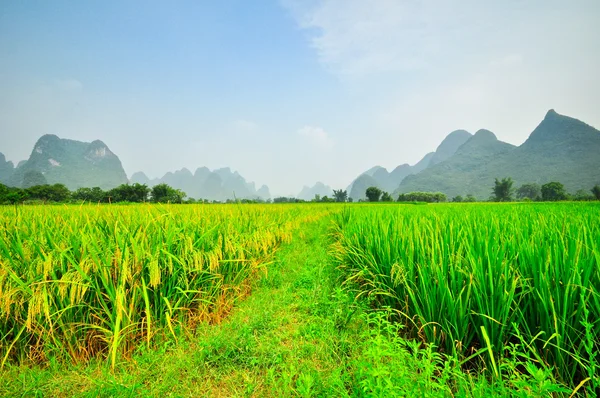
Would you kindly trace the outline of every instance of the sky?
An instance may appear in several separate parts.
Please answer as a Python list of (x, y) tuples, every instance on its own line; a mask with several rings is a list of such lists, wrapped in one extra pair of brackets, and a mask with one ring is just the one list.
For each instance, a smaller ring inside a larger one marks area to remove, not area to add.
[(346, 188), (357, 175), (378, 164), (391, 170), (402, 163), (415, 164), (452, 130), (465, 129), (473, 133), (482, 127), (493, 131), (499, 139), (519, 146), (551, 108), (600, 129), (600, 1), (510, 0), (434, 0), (267, 0), (171, 1), (0, 1), (0, 151), (15, 163), (28, 158), (37, 139), (45, 133), (83, 141), (102, 140), (119, 157), (128, 176), (142, 170), (151, 178), (185, 167), (189, 169), (230, 167), (258, 185), (267, 184), (274, 195), (296, 195), (303, 187), (321, 181), (335, 188)]

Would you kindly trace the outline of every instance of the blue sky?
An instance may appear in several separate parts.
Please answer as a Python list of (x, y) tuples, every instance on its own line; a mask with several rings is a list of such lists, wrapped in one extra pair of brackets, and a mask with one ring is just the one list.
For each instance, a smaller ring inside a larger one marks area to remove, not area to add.
[(596, 1), (430, 1), (373, 0), (223, 1), (126, 1), (6, 1), (0, 3), (0, 151), (15, 162), (27, 158), (39, 136), (48, 133), (85, 141), (101, 139), (120, 157), (129, 176), (140, 169), (153, 178), (182, 167), (233, 167), (249, 180), (268, 185), (274, 194), (297, 194), (302, 187), (320, 180), (334, 187), (346, 187), (357, 174), (377, 164), (391, 168), (403, 163), (415, 163), (454, 129), (489, 129), (504, 141), (521, 144), (550, 107), (600, 128), (600, 27), (600, 2)]

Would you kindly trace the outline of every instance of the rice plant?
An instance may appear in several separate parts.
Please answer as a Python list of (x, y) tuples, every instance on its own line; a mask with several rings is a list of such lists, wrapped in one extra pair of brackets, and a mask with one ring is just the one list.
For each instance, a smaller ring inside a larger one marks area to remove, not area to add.
[(552, 372), (557, 379), (573, 387), (578, 385), (593, 396), (600, 389), (597, 353), (600, 349), (600, 207), (596, 204), (567, 204), (489, 204), (416, 206), (402, 205), (349, 208), (334, 217), (335, 255), (345, 275), (346, 284), (356, 286), (360, 295), (370, 296), (375, 306), (394, 308), (409, 336), (434, 345), (447, 354), (456, 357), (469, 366), (475, 366), (478, 358), (483, 361), (494, 377), (499, 377), (498, 361), (516, 348), (520, 357), (541, 369)]
[(157, 337), (176, 337), (181, 330), (192, 330), (197, 321), (220, 322), (237, 299), (249, 293), (251, 279), (266, 271), (275, 249), (282, 243), (290, 240), (293, 232), (301, 223), (323, 216), (328, 210), (280, 206), (230, 206), (126, 205), (90, 206), (25, 206), (16, 213), (14, 208), (0, 207), (0, 367), (7, 362), (43, 362), (50, 357), (81, 361), (97, 356), (108, 358), (112, 365), (141, 344), (151, 345)]

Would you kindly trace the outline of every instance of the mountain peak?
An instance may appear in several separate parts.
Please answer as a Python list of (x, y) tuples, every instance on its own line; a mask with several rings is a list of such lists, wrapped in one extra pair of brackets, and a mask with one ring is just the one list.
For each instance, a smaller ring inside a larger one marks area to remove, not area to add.
[(546, 114), (542, 121), (530, 135), (523, 145), (527, 147), (531, 145), (547, 145), (551, 143), (557, 143), (573, 139), (582, 139), (582, 135), (586, 136), (591, 134), (592, 139), (596, 136), (597, 130), (583, 122), (577, 119), (568, 116), (562, 115), (551, 109)]
[(490, 141), (497, 141), (497, 139), (496, 135), (492, 132), (488, 130), (484, 129), (481, 129), (477, 131), (473, 137), (473, 139), (476, 139)]
[(429, 163), (429, 166), (432, 166), (445, 160), (451, 157), (457, 150), (461, 146), (468, 140), (473, 136), (473, 135), (465, 130), (456, 130), (448, 134), (440, 144), (437, 148)]

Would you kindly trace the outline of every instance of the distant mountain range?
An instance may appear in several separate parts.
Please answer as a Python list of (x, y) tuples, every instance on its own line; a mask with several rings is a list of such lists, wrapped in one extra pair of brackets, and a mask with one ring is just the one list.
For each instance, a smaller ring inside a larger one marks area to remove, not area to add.
[(431, 152), (425, 155), (418, 163), (413, 166), (406, 164), (399, 165), (391, 172), (380, 166), (376, 166), (359, 175), (350, 185), (347, 189), (349, 196), (354, 200), (365, 199), (365, 192), (368, 187), (375, 186), (387, 192), (394, 192), (403, 180), (410, 175), (417, 174), (421, 172), (427, 168), (445, 161), (454, 155), (458, 148), (466, 142), (472, 135), (464, 130), (457, 130), (450, 133), (437, 148), (435, 152)]
[[(118, 157), (101, 141), (97, 140), (90, 143), (60, 138), (55, 135), (44, 135), (36, 142), (28, 160), (20, 163), (15, 167), (13, 163), (6, 160), (4, 154), (0, 153), (0, 183), (11, 186), (22, 187), (28, 173), (41, 174), (40, 178), (49, 184), (62, 183), (72, 190), (84, 187), (99, 187), (105, 190), (130, 182)], [(151, 180), (143, 173), (139, 172), (132, 176), (131, 181), (153, 186), (160, 183), (166, 183), (185, 192), (189, 197), (213, 200), (223, 200), (237, 198), (252, 199), (257, 198), (270, 199), (269, 187), (263, 185), (260, 189), (256, 189), (254, 183), (247, 183), (243, 177), (227, 168), (211, 171), (205, 167), (199, 169), (193, 174), (187, 169), (165, 174), (162, 178)]]
[[(400, 193), (415, 191), (442, 192), (451, 197), (472, 194), (479, 199), (488, 199), (495, 178), (511, 177), (515, 182), (515, 188), (524, 183), (543, 184), (552, 181), (560, 181), (570, 193), (582, 189), (588, 190), (596, 184), (600, 184), (600, 131), (576, 119), (561, 115), (550, 109), (542, 121), (521, 146), (515, 146), (501, 141), (490, 131), (482, 129), (473, 134), (463, 130), (452, 131), (440, 144), (435, 151), (427, 154), (415, 165), (401, 164), (390, 172), (382, 167), (376, 166), (360, 174), (346, 189), (353, 200), (364, 199), (366, 188), (376, 186), (396, 197)], [(137, 172), (128, 180), (119, 158), (100, 140), (89, 143), (59, 138), (55, 135), (44, 135), (36, 142), (28, 160), (20, 162), (16, 167), (0, 152), (0, 184), (22, 187), (33, 173), (35, 178), (27, 181), (44, 181), (51, 184), (62, 183), (72, 190), (82, 187), (99, 187), (106, 190), (128, 182), (152, 185), (165, 183), (186, 192), (188, 196), (196, 199), (223, 200), (237, 198), (271, 198), (269, 188), (264, 185), (257, 189), (254, 183), (246, 181), (239, 173), (223, 168), (212, 171), (205, 167), (199, 168), (193, 173), (187, 169), (167, 173), (160, 179), (150, 179), (142, 172)], [(332, 197), (332, 188), (318, 181), (313, 187), (304, 187), (297, 197), (306, 200), (312, 200), (316, 195)]]
[(186, 192), (188, 196), (197, 199), (202, 199), (217, 200), (221, 201), (229, 199), (257, 199), (255, 198), (267, 199), (271, 197), (268, 186), (264, 185), (257, 190), (253, 182), (248, 183), (237, 171), (233, 172), (228, 168), (223, 168), (212, 171), (205, 167), (197, 169), (193, 174), (186, 168), (173, 172), (169, 172), (159, 179), (150, 179), (142, 172), (137, 172), (131, 176), (131, 182), (136, 183), (145, 184), (151, 187), (161, 183), (165, 183), (173, 187)]
[(22, 186), (24, 178), (28, 172), (34, 172), (41, 173), (48, 184), (62, 183), (72, 190), (82, 187), (89, 187), (96, 186), (106, 190), (124, 183), (128, 181), (120, 160), (102, 141), (97, 140), (89, 143), (66, 139), (61, 139), (55, 135), (44, 135), (36, 142), (28, 160), (20, 163), (15, 169), (12, 162), (6, 162), (4, 156), (0, 154), (0, 181), (11, 186)]
[(331, 198), (333, 195), (333, 191), (331, 187), (322, 183), (323, 182), (318, 182), (312, 187), (304, 186), (300, 193), (299, 193), (296, 198), (308, 201), (314, 199), (317, 194), (321, 197), (327, 196)]
[(427, 154), (420, 162), (413, 166), (405, 164), (399, 166), (391, 172), (379, 166), (369, 169), (357, 177), (348, 188), (349, 195), (354, 199), (363, 199), (367, 188), (371, 186), (376, 186), (388, 192), (393, 192), (393, 196), (413, 191), (442, 192), (450, 197), (471, 194), (480, 199), (486, 199), (490, 196), (495, 178), (511, 177), (517, 187), (524, 183), (535, 183), (542, 184), (552, 181), (558, 181), (564, 184), (568, 191), (573, 192), (582, 189), (588, 190), (596, 184), (600, 184), (600, 131), (576, 119), (561, 115), (550, 109), (543, 120), (522, 145), (517, 147), (501, 141), (490, 131), (483, 129), (478, 131), (473, 135), (463, 130), (458, 130), (449, 134), (438, 147), (435, 152)]

